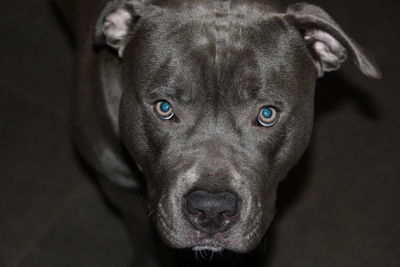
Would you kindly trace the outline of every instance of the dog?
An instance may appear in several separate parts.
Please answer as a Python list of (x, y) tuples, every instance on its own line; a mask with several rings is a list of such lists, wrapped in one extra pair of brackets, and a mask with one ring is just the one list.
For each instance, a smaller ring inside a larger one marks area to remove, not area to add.
[[(337, 70), (347, 58), (351, 58), (362, 73), (371, 78), (380, 78), (381, 74), (375, 63), (340, 27), (321, 7), (305, 3), (297, 3), (286, 6), (265, 0), (95, 0), (77, 1), (67, 0), (58, 3), (72, 31), (76, 46), (76, 87), (73, 103), (73, 126), (74, 140), (81, 155), (95, 171), (107, 195), (119, 206), (133, 228), (134, 266), (159, 266), (147, 219), (150, 213), (161, 239), (172, 248), (199, 251), (247, 253), (255, 248), (263, 237), (274, 215), (277, 186), (302, 156), (309, 142), (313, 125), (315, 83), (324, 73)], [(123, 192), (140, 196), (128, 200), (121, 198)]]

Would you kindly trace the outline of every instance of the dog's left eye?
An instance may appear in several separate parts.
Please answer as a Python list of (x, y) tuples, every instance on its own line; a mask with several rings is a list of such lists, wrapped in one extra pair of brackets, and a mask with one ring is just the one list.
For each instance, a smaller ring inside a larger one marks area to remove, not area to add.
[(279, 118), (279, 113), (275, 108), (268, 106), (264, 106), (260, 111), (257, 118), (258, 121), (261, 126), (270, 127), (276, 124)]
[(173, 118), (175, 114), (174, 114), (172, 106), (168, 101), (164, 100), (157, 102), (154, 108), (154, 110), (156, 114), (160, 119), (165, 120), (169, 120)]

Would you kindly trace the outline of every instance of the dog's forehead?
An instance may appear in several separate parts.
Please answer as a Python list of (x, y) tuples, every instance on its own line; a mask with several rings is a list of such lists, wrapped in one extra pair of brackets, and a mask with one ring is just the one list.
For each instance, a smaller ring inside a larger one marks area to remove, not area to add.
[[(167, 98), (171, 97), (189, 100), (198, 99), (198, 95), (216, 91), (223, 96), (233, 96), (228, 99), (240, 99), (261, 98), (259, 92), (265, 98), (269, 98), (271, 91), (276, 98), (281, 92), (281, 86), (288, 88), (283, 82), (289, 73), (293, 76), (293, 72), (298, 72), (300, 61), (294, 59), (306, 55), (305, 45), (301, 42), (301, 38), (277, 12), (259, 8), (255, 5), (238, 5), (226, 8), (222, 7), (212, 9), (213, 6), (199, 4), (189, 7), (185, 6), (169, 11), (163, 11), (159, 15), (148, 20), (143, 24), (144, 29), (138, 32), (134, 39), (146, 40), (139, 53), (143, 59), (148, 56), (149, 60), (134, 60), (134, 62), (151, 66), (136, 67), (138, 71), (146, 70), (146, 77), (150, 77), (151, 83), (143, 89), (156, 93), (164, 93)], [(268, 84), (268, 90), (263, 90)], [(275, 85), (280, 88), (271, 88)]]
[(278, 2), (269, 0), (201, 0), (149, 0), (153, 5), (177, 11), (182, 11), (186, 13), (197, 13), (197, 15), (204, 15), (204, 13), (210, 14), (210, 11), (221, 13), (229, 12), (239, 14), (244, 12), (249, 13), (252, 11), (253, 13), (268, 12), (276, 12), (281, 13), (285, 11), (285, 7), (279, 4)]
[(177, 27), (191, 25), (195, 26), (196, 30), (191, 33), (200, 33), (205, 31), (212, 32), (214, 29), (214, 34), (220, 36), (224, 34), (224, 31), (237, 32), (241, 30), (251, 28), (266, 21), (271, 17), (276, 16), (283, 16), (285, 9), (272, 2), (261, 0), (238, 0), (234, 1), (224, 0), (193, 0), (189, 1), (177, 0), (164, 0), (154, 3), (161, 8), (156, 10), (151, 19), (153, 22), (158, 21), (158, 26), (165, 31), (164, 25), (168, 27), (173, 26)]

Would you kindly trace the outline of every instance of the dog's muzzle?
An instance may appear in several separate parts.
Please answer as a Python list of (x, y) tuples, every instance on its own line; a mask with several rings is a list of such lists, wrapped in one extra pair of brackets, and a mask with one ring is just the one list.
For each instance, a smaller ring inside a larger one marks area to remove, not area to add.
[(190, 248), (194, 250), (209, 250), (214, 251), (229, 250), (235, 252), (247, 252), (256, 246), (269, 220), (269, 213), (266, 209), (264, 213), (263, 199), (259, 196), (259, 191), (251, 190), (250, 178), (246, 179), (233, 168), (221, 169), (214, 172), (219, 176), (211, 175), (201, 175), (200, 170), (205, 170), (193, 165), (188, 169), (181, 172), (173, 178), (165, 179), (171, 183), (164, 187), (164, 191), (157, 204), (158, 208), (155, 218), (160, 235), (166, 243), (175, 248)]

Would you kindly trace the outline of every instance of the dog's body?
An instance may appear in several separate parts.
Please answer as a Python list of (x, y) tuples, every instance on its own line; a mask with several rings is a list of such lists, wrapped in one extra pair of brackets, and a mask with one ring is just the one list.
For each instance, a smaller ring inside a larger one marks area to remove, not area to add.
[[(312, 130), (315, 80), (325, 72), (338, 69), (349, 53), (363, 73), (371, 77), (379, 77), (379, 71), (357, 46), (322, 9), (308, 4), (296, 4), (285, 7), (265, 1), (237, 0), (227, 1), (219, 0), (119, 1), (88, 0), (60, 2), (60, 6), (65, 10), (77, 44), (77, 88), (74, 99), (74, 137), (80, 152), (101, 177), (102, 183), (111, 183), (135, 192), (146, 186), (149, 206), (162, 239), (172, 247), (198, 250), (248, 252), (256, 246), (263, 236), (273, 216), (277, 185), (300, 158), (307, 146)], [(149, 242), (150, 234), (147, 229), (145, 208), (141, 202), (123, 203), (135, 213), (130, 218), (138, 231), (133, 233), (137, 246), (147, 251), (146, 255), (138, 253), (135, 258), (137, 266), (156, 266), (153, 246)]]

